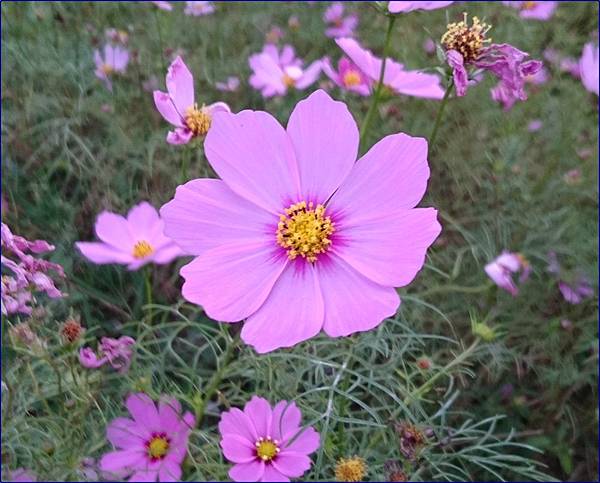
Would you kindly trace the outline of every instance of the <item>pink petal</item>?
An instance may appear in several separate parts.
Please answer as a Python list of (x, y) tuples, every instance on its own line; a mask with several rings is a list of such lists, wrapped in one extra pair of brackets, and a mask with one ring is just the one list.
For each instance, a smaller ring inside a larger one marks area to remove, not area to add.
[(317, 60), (310, 64), (303, 72), (301, 77), (296, 81), (295, 86), (298, 89), (304, 89), (314, 83), (318, 78), (321, 72), (322, 67), (321, 65), (321, 61)]
[(324, 312), (324, 306), (316, 271), (313, 265), (302, 260), (297, 260), (288, 264), (275, 284), (271, 293), (262, 306), (248, 318), (243, 327), (241, 335), (243, 341), (253, 346), (257, 352), (262, 353), (268, 352), (281, 347), (290, 347), (318, 334), (323, 324)]
[(300, 189), (300, 180), (292, 145), (285, 131), (275, 118), (266, 112), (245, 110), (237, 114), (221, 112), (215, 114), (204, 144), (206, 155), (210, 163), (221, 178), (237, 194), (275, 214), (281, 213), (282, 209), (299, 199)]
[(104, 243), (96, 242), (76, 242), (75, 244), (82, 254), (91, 261), (97, 264), (109, 264), (113, 263), (126, 264), (132, 262), (134, 259), (132, 254), (124, 252)]
[(177, 128), (173, 131), (169, 131), (167, 135), (166, 139), (169, 144), (176, 145), (181, 145), (186, 144), (192, 139), (193, 135), (192, 131), (185, 127), (180, 127), (182, 128)]
[(274, 464), (269, 465), (265, 465), (264, 473), (260, 481), (265, 482), (288, 482), (291, 480), (288, 478), (279, 471), (278, 471)]
[(136, 241), (143, 240), (150, 241), (156, 228), (160, 223), (158, 212), (154, 207), (147, 202), (142, 202), (130, 209), (127, 216), (127, 219), (132, 236)]
[(158, 431), (161, 427), (160, 422), (155, 404), (149, 396), (143, 393), (134, 393), (127, 397), (126, 402), (126, 406), (136, 423), (152, 431)]
[(163, 430), (170, 432), (174, 432), (179, 428), (181, 421), (180, 413), (182, 409), (180, 403), (175, 397), (163, 396), (158, 404), (158, 417), (161, 423)]
[(236, 463), (248, 463), (256, 458), (256, 446), (241, 436), (230, 434), (225, 436), (224, 436), (220, 443), (224, 456), (230, 461)]
[(150, 432), (129, 418), (119, 417), (110, 422), (107, 428), (107, 438), (116, 448), (127, 449), (139, 448), (143, 450), (145, 439), (150, 436)]
[(251, 421), (255, 428), (256, 434), (260, 437), (264, 437), (271, 436), (271, 426), (272, 410), (268, 401), (261, 397), (253, 396), (249, 402), (247, 402), (244, 408), (244, 412)]
[(158, 476), (158, 472), (155, 470), (148, 470), (146, 471), (142, 470), (138, 471), (131, 476), (128, 481), (133, 482), (153, 482), (157, 481)]
[(126, 252), (130, 252), (135, 242), (131, 236), (127, 220), (123, 216), (105, 211), (98, 215), (95, 225), (95, 230), (96, 234), (100, 240), (118, 249)]
[(185, 280), (182, 290), (182, 294), (186, 300), (202, 306), (209, 317), (224, 322), (235, 322), (241, 320), (256, 311), (263, 303), (287, 264), (287, 259), (274, 243), (238, 241), (209, 250), (182, 268), (180, 273)]
[(158, 471), (158, 478), (160, 482), (173, 482), (180, 481), (182, 475), (182, 471), (180, 465), (166, 461), (164, 461), (162, 465)]
[(175, 126), (180, 127), (184, 126), (182, 119), (182, 115), (185, 113), (179, 113), (176, 108), (169, 94), (156, 90), (153, 94), (155, 105), (160, 114), (170, 123)]
[(277, 220), (273, 215), (265, 211), (231, 191), (223, 181), (211, 179), (197, 179), (178, 187), (174, 199), (161, 208), (161, 216), (165, 223), (165, 234), (171, 238), (189, 254), (199, 255), (210, 249), (220, 245), (238, 240), (256, 240), (269, 236), (273, 237), (273, 227)]
[(305, 455), (286, 451), (282, 451), (273, 461), (273, 466), (277, 471), (290, 478), (296, 478), (302, 476), (311, 466), (311, 459)]
[(271, 436), (280, 441), (287, 440), (296, 434), (300, 429), (301, 417), (301, 413), (300, 411), (294, 402), (280, 401), (273, 409), (271, 428)]
[(231, 479), (237, 482), (257, 482), (262, 478), (265, 471), (265, 464), (260, 460), (256, 460), (248, 463), (241, 463), (233, 466), (228, 473)]
[(246, 440), (249, 444), (254, 445), (259, 436), (257, 435), (253, 424), (246, 414), (238, 408), (233, 408), (221, 414), (221, 419), (218, 426), (219, 427), (219, 431), (223, 437), (230, 435), (235, 435), (240, 436)]
[[(400, 304), (400, 300), (395, 289), (377, 284), (360, 274), (333, 253), (329, 258), (316, 263), (325, 307), (324, 331), (331, 337), (347, 336), (355, 332), (369, 330), (377, 326), (386, 318), (394, 316)], [(339, 290), (340, 286), (344, 286), (344, 290)]]
[(294, 109), (288, 122), (287, 131), (293, 144), (299, 169), (302, 193), (307, 200), (324, 203), (339, 186), (349, 173), (357, 158), (359, 138), (358, 128), (345, 103), (334, 101), (324, 90), (317, 90), (304, 100), (299, 102)]
[(171, 243), (156, 250), (152, 256), (152, 261), (157, 264), (166, 264), (172, 262), (175, 258), (188, 254), (183, 252), (179, 246), (175, 245), (175, 243)]
[(109, 452), (102, 456), (99, 465), (100, 469), (104, 472), (114, 473), (119, 472), (124, 469), (135, 468), (142, 464), (147, 459), (143, 448), (139, 449), (117, 451)]
[(320, 444), (320, 435), (311, 426), (302, 430), (298, 437), (297, 437), (283, 449), (281, 454), (289, 452), (300, 454), (311, 454), (319, 448)]
[[(415, 71), (404, 71), (400, 72), (388, 81), (386, 74), (385, 84), (397, 92), (401, 94), (424, 98), (439, 100), (443, 98), (445, 92), (441, 84), (441, 80), (439, 76), (432, 74)], [(386, 63), (386, 72), (387, 68), (388, 63)]]
[(166, 78), (166, 83), (167, 89), (174, 103), (176, 110), (183, 116), (187, 108), (193, 106), (194, 102), (194, 82), (193, 77), (187, 66), (179, 55), (172, 63), (169, 68)]

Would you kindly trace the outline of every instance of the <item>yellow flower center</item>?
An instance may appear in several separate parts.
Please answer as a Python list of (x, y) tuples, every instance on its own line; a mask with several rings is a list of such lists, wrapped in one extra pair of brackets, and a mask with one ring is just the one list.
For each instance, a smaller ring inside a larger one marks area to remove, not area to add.
[(203, 106), (199, 109), (196, 103), (194, 105), (187, 108), (185, 115), (185, 122), (188, 128), (193, 132), (194, 136), (204, 136), (208, 131), (211, 124), (211, 116), (207, 109)]
[(269, 437), (265, 438), (260, 437), (255, 443), (257, 456), (266, 462), (270, 461), (275, 458), (280, 451), (277, 440), (273, 440)]
[(169, 440), (163, 434), (158, 436), (154, 436), (147, 445), (148, 451), (149, 456), (153, 459), (160, 459), (164, 457), (167, 453), (169, 448)]
[(343, 77), (343, 82), (346, 87), (350, 87), (359, 85), (361, 82), (361, 78), (359, 73), (355, 71), (351, 70), (345, 73)]
[(114, 72), (114, 70), (112, 66), (106, 63), (103, 63), (100, 68), (100, 69), (104, 74), (108, 76)]
[(277, 243), (287, 250), (289, 259), (293, 260), (299, 255), (310, 262), (316, 262), (318, 254), (326, 252), (331, 244), (330, 236), (335, 230), (331, 218), (325, 215), (325, 207), (320, 204), (314, 206), (313, 202), (307, 203), (304, 201), (293, 204), (285, 210), (285, 214), (281, 214), (277, 230)]
[(521, 5), (521, 10), (529, 10), (533, 9), (537, 6), (538, 2), (534, 1), (523, 1)]
[(284, 73), (282, 80), (285, 86), (289, 88), (290, 87), (294, 87), (296, 82), (295, 79), (286, 73)]
[(366, 474), (367, 467), (363, 459), (355, 456), (355, 457), (347, 459), (342, 458), (338, 462), (335, 469), (335, 473), (336, 481), (341, 482), (357, 482), (362, 481)]
[(142, 240), (137, 242), (134, 246), (133, 251), (133, 256), (137, 259), (141, 259), (146, 257), (150, 255), (154, 252), (154, 248), (145, 240)]
[(441, 42), (447, 50), (456, 50), (462, 55), (465, 62), (470, 62), (477, 59), (484, 44), (491, 41), (491, 39), (486, 39), (487, 32), (491, 29), (491, 25), (481, 22), (477, 16), (473, 17), (473, 21), (471, 26), (468, 25), (467, 13), (463, 13), (463, 21), (448, 24), (446, 33), (441, 37)]

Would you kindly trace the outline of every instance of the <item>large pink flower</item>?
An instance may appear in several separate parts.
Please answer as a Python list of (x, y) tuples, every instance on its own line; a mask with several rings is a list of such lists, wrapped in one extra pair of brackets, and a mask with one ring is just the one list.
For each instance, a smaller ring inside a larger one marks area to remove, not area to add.
[(320, 442), (319, 434), (311, 427), (301, 429), (301, 413), (294, 402), (281, 401), (272, 408), (268, 401), (254, 395), (242, 410), (235, 408), (222, 413), (219, 428), (222, 438), (220, 444), (226, 458), (236, 464), (229, 470), (229, 475), (234, 481), (245, 482), (285, 482), (302, 476), (311, 466), (311, 459), (307, 456), (318, 449)]
[[(436, 75), (415, 71), (405, 70), (403, 65), (389, 58), (386, 61), (383, 84), (398, 93), (411, 96), (435, 99), (443, 99), (444, 91), (440, 83), (440, 78)], [(355, 39), (349, 38), (339, 38), (335, 40), (338, 45), (352, 61), (372, 82), (379, 82), (382, 59), (374, 56), (372, 52), (362, 47)]]
[(129, 270), (136, 270), (148, 263), (165, 264), (184, 254), (177, 245), (163, 234), (163, 223), (156, 209), (146, 202), (142, 202), (131, 209), (126, 218), (120, 215), (104, 211), (98, 217), (95, 224), (95, 233), (102, 242), (77, 242), (76, 246), (86, 258), (97, 264), (127, 264)]
[(230, 111), (229, 106), (223, 102), (217, 102), (207, 106), (203, 105), (199, 108), (195, 101), (194, 82), (193, 76), (180, 56), (178, 56), (169, 67), (166, 77), (167, 93), (157, 90), (153, 94), (156, 107), (163, 117), (176, 128), (169, 132), (166, 139), (169, 144), (187, 144), (193, 137), (205, 135), (209, 130), (214, 113), (222, 111)]
[(394, 288), (411, 282), (423, 265), (426, 252), (441, 230), (434, 208), (414, 208), (425, 192), (429, 175), (426, 140), (400, 133), (388, 136), (374, 146), (356, 163), (359, 136), (356, 124), (345, 104), (333, 100), (321, 89), (296, 105), (285, 130), (269, 113), (245, 110), (238, 114), (218, 113), (205, 143), (206, 156), (221, 180), (197, 179), (177, 188), (175, 198), (161, 209), (166, 234), (188, 252), (198, 257), (180, 271), (184, 278), (183, 295), (187, 300), (201, 305), (209, 316), (219, 321), (234, 322), (247, 319), (240, 335), (260, 353), (292, 346), (319, 333), (321, 329), (333, 337), (369, 330), (396, 313), (400, 301)]
[(119, 417), (112, 421), (107, 428), (107, 438), (117, 449), (104, 455), (100, 462), (100, 469), (109, 475), (116, 475), (120, 480), (130, 475), (129, 481), (138, 482), (149, 482), (158, 481), (162, 482), (179, 481), (182, 473), (181, 466), (186, 454), (189, 435), (195, 424), (195, 418), (189, 411), (182, 415), (181, 405), (175, 398), (163, 397), (157, 406), (145, 393), (136, 393), (129, 396), (126, 401), (126, 406), (133, 419)]
[(451, 1), (390, 1), (388, 4), (388, 10), (392, 13), (405, 13), (410, 12), (416, 10), (432, 10), (437, 9), (444, 8), (455, 2)]
[(520, 18), (533, 19), (546, 21), (550, 19), (558, 5), (559, 1), (552, 1), (544, 0), (542, 1), (504, 1), (501, 3), (515, 8), (520, 11)]
[(579, 62), (579, 70), (584, 87), (590, 92), (599, 95), (599, 61), (600, 51), (598, 46), (594, 47), (592, 43), (587, 43), (584, 47), (582, 56)]

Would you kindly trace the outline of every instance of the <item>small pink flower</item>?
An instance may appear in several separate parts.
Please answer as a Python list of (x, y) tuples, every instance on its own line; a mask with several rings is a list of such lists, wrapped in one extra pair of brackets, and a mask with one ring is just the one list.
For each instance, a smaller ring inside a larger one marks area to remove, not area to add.
[(265, 42), (268, 44), (276, 44), (283, 38), (284, 34), (283, 30), (280, 27), (276, 26), (272, 26), (269, 31), (265, 34)]
[(579, 62), (579, 69), (583, 85), (589, 91), (599, 96), (599, 46), (594, 47), (592, 43), (587, 43), (584, 47), (582, 56)]
[(213, 2), (209, 1), (185, 1), (186, 5), (184, 10), (184, 14), (194, 16), (202, 16), (210, 14), (214, 12), (215, 8)]
[(530, 121), (526, 129), (530, 132), (536, 132), (540, 130), (543, 126), (543, 124), (542, 120), (538, 119), (533, 119), (535, 120)]
[(164, 224), (155, 208), (145, 201), (131, 208), (126, 218), (120, 215), (104, 211), (97, 218), (95, 225), (95, 232), (101, 242), (77, 242), (76, 246), (84, 256), (94, 263), (99, 264), (119, 264), (128, 265), (128, 270), (136, 270), (147, 263), (166, 264), (183, 254), (176, 244), (162, 233)]
[(321, 61), (317, 60), (304, 69), (302, 60), (296, 57), (293, 47), (289, 45), (284, 45), (280, 52), (275, 45), (267, 44), (260, 53), (251, 55), (249, 59), (249, 65), (253, 72), (250, 78), (250, 85), (260, 91), (265, 98), (285, 95), (290, 88), (301, 90), (305, 89), (317, 80), (321, 71)]
[(427, 54), (431, 55), (435, 53), (436, 49), (436, 45), (433, 39), (431, 38), (427, 38), (423, 43), (423, 48)]
[(542, 1), (503, 1), (502, 3), (508, 6), (510, 6), (520, 11), (520, 17), (526, 19), (533, 19), (545, 21), (549, 20), (560, 2), (544, 0)]
[(125, 49), (119, 46), (113, 46), (109, 44), (104, 45), (103, 57), (98, 49), (94, 51), (94, 59), (96, 67), (95, 74), (100, 80), (104, 81), (108, 89), (112, 91), (111, 77), (116, 74), (124, 74), (126, 70), (129, 60), (129, 52)]
[(2, 481), (23, 483), (30, 482), (37, 482), (37, 476), (30, 470), (22, 468), (17, 469), (12, 471), (8, 471), (7, 479), (3, 479)]
[(166, 139), (169, 144), (186, 144), (194, 137), (206, 135), (210, 127), (213, 115), (217, 112), (230, 111), (229, 106), (221, 101), (210, 105), (198, 107), (195, 101), (194, 84), (193, 76), (180, 56), (178, 56), (169, 67), (166, 80), (167, 93), (157, 90), (153, 94), (156, 108), (164, 118), (176, 128), (169, 132)]
[(519, 283), (525, 282), (528, 278), (531, 271), (529, 263), (521, 254), (504, 251), (494, 260), (484, 267), (486, 273), (499, 287), (507, 291), (514, 296), (518, 295), (518, 289), (512, 277), (513, 273), (521, 272)]
[(339, 87), (344, 90), (355, 92), (361, 95), (366, 96), (370, 94), (371, 86), (372, 82), (364, 74), (361, 70), (346, 57), (342, 57), (338, 62), (337, 72), (331, 65), (329, 58), (324, 58), (322, 61), (323, 72)]
[(135, 340), (127, 336), (123, 336), (116, 339), (103, 337), (99, 346), (99, 356), (92, 349), (88, 347), (80, 349), (79, 358), (81, 365), (87, 368), (98, 368), (108, 363), (116, 370), (120, 372), (127, 372), (131, 363), (131, 358), (133, 354), (132, 346), (135, 344)]
[(331, 38), (344, 37), (353, 37), (354, 31), (358, 24), (358, 16), (355, 14), (351, 14), (345, 17), (344, 16), (344, 5), (340, 2), (335, 2), (326, 9), (323, 19), (329, 26), (325, 32), (326, 36)]
[(217, 90), (225, 92), (235, 92), (239, 88), (240, 82), (239, 78), (235, 76), (231, 76), (227, 78), (226, 82), (215, 82), (215, 86)]
[(107, 428), (107, 438), (117, 449), (104, 455), (100, 462), (100, 468), (104, 473), (116, 476), (119, 480), (130, 475), (129, 481), (161, 482), (180, 481), (182, 473), (181, 465), (186, 455), (189, 435), (195, 424), (195, 418), (189, 411), (182, 415), (181, 404), (173, 397), (163, 397), (157, 406), (145, 393), (134, 393), (127, 398), (126, 406), (133, 419), (119, 417), (112, 421)]
[(166, 1), (152, 1), (153, 4), (160, 9), (166, 11), (172, 11), (173, 7), (170, 2)]
[(272, 408), (268, 401), (255, 395), (242, 410), (235, 408), (222, 413), (219, 428), (222, 438), (220, 444), (226, 458), (235, 464), (229, 471), (230, 478), (237, 482), (286, 482), (293, 478), (300, 478), (311, 466), (312, 462), (308, 455), (317, 450), (320, 444), (320, 435), (311, 427), (301, 428), (302, 415), (294, 402), (281, 401)]
[(579, 184), (581, 182), (582, 174), (580, 169), (576, 168), (568, 171), (564, 174), (563, 178), (566, 183), (571, 186)]
[(388, 9), (390, 13), (405, 13), (417, 10), (433, 10), (437, 9), (444, 8), (454, 3), (453, 1), (390, 1), (388, 4)]

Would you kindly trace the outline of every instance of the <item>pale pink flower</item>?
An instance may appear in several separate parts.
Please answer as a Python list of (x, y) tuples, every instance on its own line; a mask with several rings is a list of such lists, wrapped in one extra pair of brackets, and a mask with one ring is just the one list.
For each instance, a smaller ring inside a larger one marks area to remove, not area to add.
[(581, 170), (577, 168), (568, 171), (564, 174), (563, 178), (566, 183), (571, 186), (579, 184), (581, 181), (582, 173), (581, 175)]
[(300, 90), (305, 89), (315, 82), (320, 74), (322, 65), (320, 60), (315, 61), (303, 69), (303, 61), (295, 56), (294, 48), (289, 45), (284, 45), (280, 52), (276, 45), (266, 44), (261, 52), (250, 56), (249, 65), (253, 72), (250, 78), (250, 85), (260, 91), (265, 98), (285, 95), (288, 89), (294, 88)]
[(184, 14), (194, 16), (202, 16), (210, 14), (214, 12), (215, 8), (213, 2), (209, 1), (186, 1), (185, 4)]
[(441, 231), (434, 208), (414, 208), (425, 192), (429, 175), (426, 140), (399, 133), (385, 137), (356, 162), (359, 140), (358, 127), (344, 103), (332, 100), (326, 92), (318, 90), (296, 105), (285, 130), (269, 113), (246, 110), (238, 114), (218, 113), (205, 142), (205, 154), (212, 167), (222, 180), (198, 179), (178, 187), (174, 199), (161, 208), (166, 234), (197, 258), (180, 270), (185, 282), (182, 291), (184, 298), (201, 306), (209, 317), (222, 322), (235, 322), (246, 319), (240, 335), (260, 353), (294, 345), (318, 334), (322, 329), (332, 338), (372, 329), (396, 312), (400, 300), (394, 287), (409, 285), (424, 264), (426, 252)]
[(155, 208), (146, 202), (141, 202), (130, 210), (126, 218), (120, 215), (105, 211), (96, 218), (95, 231), (101, 242), (76, 242), (76, 246), (85, 257), (96, 264), (120, 264), (127, 265), (129, 270), (136, 270), (148, 263), (165, 264), (184, 254), (177, 245), (163, 234), (163, 228), (164, 224)]
[(599, 46), (594, 47), (592, 43), (587, 43), (584, 47), (582, 56), (579, 62), (579, 70), (581, 75), (581, 79), (584, 86), (589, 92), (599, 95)]
[(233, 408), (221, 414), (219, 429), (221, 436), (220, 444), (225, 457), (234, 464), (229, 473), (230, 478), (237, 482), (288, 482), (292, 478), (300, 478), (311, 466), (312, 462), (308, 455), (317, 450), (320, 445), (320, 435), (311, 427), (301, 428), (302, 414), (294, 402), (280, 401), (272, 408), (267, 400), (255, 395), (245, 406), (243, 411), (237, 408)]
[(128, 43), (129, 36), (127, 32), (122, 30), (118, 30), (114, 28), (110, 28), (105, 31), (105, 35), (108, 40), (114, 43), (119, 43), (125, 45)]
[(340, 2), (333, 2), (326, 10), (322, 19), (329, 25), (325, 32), (325, 35), (331, 38), (344, 37), (352, 37), (358, 24), (358, 16), (355, 14), (350, 14), (344, 17), (344, 5)]
[(535, 119), (530, 121), (526, 129), (530, 132), (536, 132), (540, 130), (543, 126), (543, 121), (539, 119)]
[(157, 407), (150, 397), (143, 393), (134, 393), (127, 398), (126, 406), (133, 419), (118, 417), (107, 426), (107, 438), (117, 449), (104, 455), (100, 461), (100, 468), (105, 474), (117, 476), (117, 482), (128, 476), (131, 482), (161, 482), (180, 481), (182, 474), (181, 465), (186, 455), (189, 435), (195, 424), (195, 417), (189, 412), (182, 413), (181, 404), (173, 397), (162, 397)]
[(170, 2), (166, 1), (152, 1), (153, 4), (160, 9), (166, 11), (171, 11), (173, 8), (172, 4)]
[(526, 83), (534, 85), (541, 85), (547, 83), (549, 79), (549, 74), (547, 69), (543, 66), (536, 72), (532, 74), (526, 75), (524, 79)]
[(581, 303), (584, 299), (592, 297), (594, 294), (594, 290), (585, 277), (580, 276), (569, 283), (565, 281), (559, 281), (558, 285), (561, 293), (566, 301), (574, 305)]
[(337, 71), (332, 66), (330, 61), (327, 57), (322, 60), (323, 72), (339, 87), (344, 90), (355, 92), (361, 95), (366, 96), (370, 94), (372, 82), (361, 70), (346, 57), (342, 57), (338, 62)]
[(514, 8), (520, 11), (520, 17), (526, 19), (533, 19), (545, 21), (549, 20), (552, 16), (559, 3), (558, 1), (552, 1), (545, 0), (541, 1), (504, 1), (501, 3)]
[[(383, 84), (397, 93), (411, 96), (434, 99), (443, 99), (444, 91), (441, 85), (441, 79), (436, 75), (415, 71), (405, 70), (403, 65), (389, 58), (386, 62)], [(335, 40), (338, 45), (358, 68), (373, 82), (379, 82), (382, 59), (373, 55), (371, 51), (365, 49), (355, 40), (351, 38), (339, 38)]]
[(114, 74), (125, 74), (129, 59), (129, 52), (125, 49), (119, 46), (113, 46), (109, 44), (105, 44), (102, 56), (99, 50), (94, 50), (94, 59), (96, 68), (95, 73), (96, 77), (105, 82), (105, 84), (109, 90), (112, 90), (112, 84), (111, 79)]
[(153, 92), (155, 105), (165, 120), (175, 126), (174, 130), (168, 132), (166, 140), (171, 144), (187, 144), (192, 138), (205, 135), (210, 128), (213, 115), (217, 112), (230, 110), (228, 105), (223, 102), (217, 102), (207, 106), (203, 105), (199, 108), (195, 100), (194, 80), (190, 70), (179, 55), (169, 67), (166, 77), (167, 93), (157, 90)]
[(485, 272), (494, 282), (494, 283), (514, 296), (518, 295), (518, 288), (513, 279), (513, 274), (520, 272), (519, 283), (525, 282), (528, 278), (531, 271), (530, 263), (519, 253), (514, 253), (503, 251), (498, 257), (484, 267)]
[(225, 92), (235, 92), (239, 88), (240, 82), (239, 78), (235, 76), (229, 76), (225, 82), (216, 82), (215, 85), (216, 89)]
[(444, 8), (454, 3), (453, 1), (390, 1), (388, 4), (388, 8), (389, 12), (394, 13), (405, 13), (417, 10), (433, 10), (437, 9)]
[(433, 39), (429, 38), (427, 38), (423, 43), (423, 48), (427, 54), (431, 55), (435, 53), (436, 49), (436, 45)]
[(21, 483), (30, 482), (37, 482), (37, 476), (30, 470), (23, 468), (18, 468), (7, 473), (7, 479), (2, 478), (2, 481), (11, 482), (17, 482)]
[(82, 366), (89, 368), (98, 368), (107, 363), (120, 372), (127, 372), (131, 363), (131, 357), (133, 353), (132, 346), (136, 343), (133, 338), (126, 336), (122, 336), (117, 339), (102, 337), (101, 341), (98, 347), (98, 355), (90, 347), (81, 348), (79, 354), (79, 360)]

